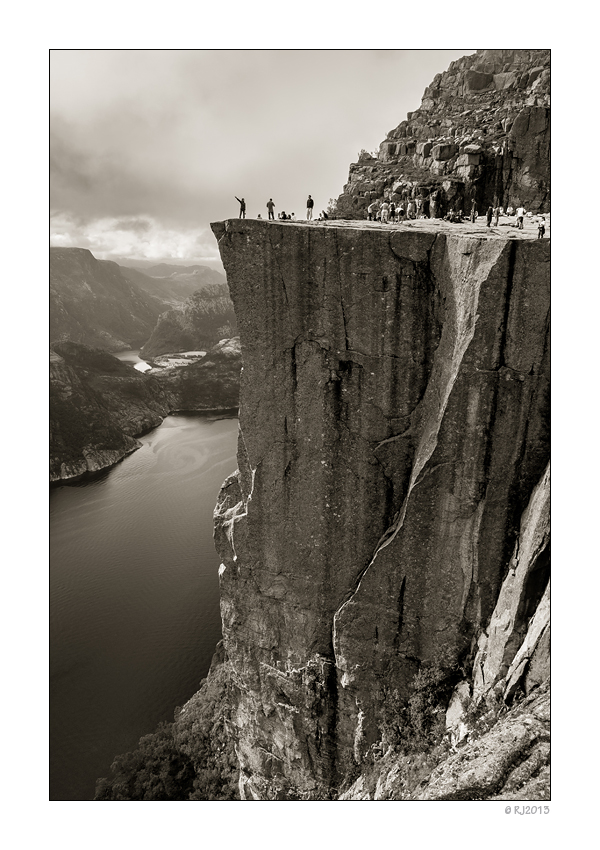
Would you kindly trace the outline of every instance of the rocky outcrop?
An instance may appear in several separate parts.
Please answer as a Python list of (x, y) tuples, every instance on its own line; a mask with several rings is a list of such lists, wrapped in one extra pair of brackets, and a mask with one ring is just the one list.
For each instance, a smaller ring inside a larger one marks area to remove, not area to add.
[(143, 373), (102, 350), (71, 342), (55, 343), (50, 353), (50, 481), (55, 482), (76, 478), (86, 473), (108, 468), (142, 445), (136, 437), (159, 425), (167, 414), (176, 411), (230, 410), (237, 408), (241, 362), (239, 340), (222, 341), (200, 361), (183, 367), (175, 367)]
[[(494, 614), (528, 504), (548, 462), (548, 377), (549, 243), (523, 238), (513, 239), (425, 222), (401, 229), (327, 223), (308, 225), (233, 220), (213, 225), (238, 318), (244, 364), (241, 382), (239, 473), (225, 481), (217, 507), (215, 537), (222, 562), (220, 573), (224, 641), (235, 695), (230, 723), (240, 764), (242, 799), (336, 799), (345, 779), (363, 768), (374, 745), (381, 741), (392, 698), (409, 701), (416, 679), (429, 670), (464, 670)], [(523, 632), (526, 603), (516, 615), (515, 631)], [(521, 586), (534, 589), (539, 602), (539, 585), (523, 577)]]
[(173, 406), (172, 411), (204, 411), (237, 409), (239, 401), (239, 391), (241, 364), (241, 353), (239, 337), (222, 340), (201, 358), (197, 360), (191, 360), (187, 366), (172, 366), (165, 368), (153, 368), (149, 374), (159, 380), (162, 387), (169, 392)]
[(69, 340), (109, 351), (117, 351), (141, 346), (149, 337), (164, 306), (163, 302), (149, 295), (123, 276), (117, 263), (97, 260), (88, 249), (74, 248), (50, 248), (50, 342)]
[(500, 706), (487, 712), (475, 724), (468, 741), (459, 747), (446, 747), (445, 753), (433, 757), (433, 764), (418, 755), (402, 756), (392, 750), (372, 764), (339, 798), (346, 801), (423, 800), (496, 800), (541, 801), (550, 799), (550, 680), (546, 680), (539, 688), (508, 711)]
[(336, 215), (341, 218), (365, 218), (368, 204), (385, 197), (406, 204), (413, 199), (418, 204), (420, 213), (433, 217), (443, 217), (451, 208), (469, 215), (474, 200), (480, 215), (490, 206), (523, 206), (534, 213), (550, 211), (550, 50), (481, 50), (452, 63), (446, 73), (438, 74), (425, 92), (420, 106), (386, 136), (375, 156), (362, 151), (357, 163), (351, 164), (348, 182), (336, 204)]
[(196, 292), (180, 306), (161, 314), (154, 330), (140, 352), (140, 356), (146, 359), (168, 353), (192, 350), (205, 350), (213, 347), (220, 339), (236, 336), (236, 320), (226, 283), (217, 285), (211, 284)]

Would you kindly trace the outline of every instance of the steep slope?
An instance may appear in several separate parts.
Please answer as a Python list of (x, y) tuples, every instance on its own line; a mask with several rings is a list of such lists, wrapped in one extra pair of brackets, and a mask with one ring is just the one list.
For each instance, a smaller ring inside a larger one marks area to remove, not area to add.
[(111, 351), (140, 346), (148, 339), (165, 305), (140, 289), (124, 277), (116, 263), (97, 260), (87, 249), (73, 248), (50, 248), (50, 342), (69, 339), (81, 343)]
[(154, 330), (140, 352), (140, 356), (147, 359), (163, 354), (175, 352), (209, 349), (221, 339), (233, 337), (236, 333), (236, 323), (233, 305), (229, 297), (228, 286), (224, 283), (219, 285), (209, 284), (195, 293), (182, 304), (161, 315)]
[(141, 270), (125, 266), (120, 266), (121, 272), (125, 278), (131, 281), (148, 294), (170, 304), (178, 304), (183, 302), (201, 288), (212, 284), (221, 285), (225, 283), (224, 275), (212, 269), (202, 266), (178, 267), (164, 264)]
[(473, 200), (481, 215), (490, 206), (523, 206), (534, 213), (550, 211), (550, 50), (481, 50), (452, 63), (445, 73), (437, 75), (425, 92), (420, 106), (386, 136), (375, 157), (363, 151), (357, 163), (351, 164), (348, 182), (336, 203), (336, 215), (341, 218), (365, 218), (368, 205), (373, 201), (388, 198), (398, 202), (418, 201), (419, 212), (432, 217), (442, 217), (453, 207), (469, 215)]
[[(495, 610), (525, 509), (548, 461), (548, 378), (549, 244), (520, 232), (513, 239), (481, 229), (425, 222), (395, 228), (335, 223), (305, 225), (233, 220), (213, 225), (238, 318), (244, 363), (241, 387), (239, 474), (225, 481), (216, 514), (216, 541), (223, 564), (220, 571), (224, 642), (237, 696), (230, 720), (240, 763), (242, 795), (259, 799), (335, 799), (347, 778), (363, 767), (396, 707), (408, 704), (423, 676), (440, 674), (448, 695), (472, 662), (474, 651)], [(544, 587), (537, 583), (528, 604), (535, 606)], [(531, 612), (522, 604), (519, 629)]]
[(111, 466), (142, 445), (135, 437), (158, 425), (169, 412), (180, 411), (227, 410), (237, 408), (241, 362), (239, 340), (231, 339), (223, 342), (208, 353), (203, 360), (185, 367), (175, 367), (142, 373), (104, 351), (69, 341), (52, 345), (50, 355), (50, 482), (66, 480)]

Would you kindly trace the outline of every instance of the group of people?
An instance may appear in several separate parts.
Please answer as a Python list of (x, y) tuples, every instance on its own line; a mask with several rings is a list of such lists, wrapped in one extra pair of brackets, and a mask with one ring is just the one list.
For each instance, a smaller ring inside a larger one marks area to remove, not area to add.
[(401, 201), (397, 204), (392, 200), (375, 201), (370, 204), (367, 209), (367, 221), (379, 221), (383, 223), (389, 222), (402, 221), (409, 219), (413, 220), (422, 217), (423, 205), (423, 200), (419, 198), (407, 202)]
[[(380, 221), (381, 223), (398, 222), (426, 217), (423, 213), (423, 199), (419, 198), (407, 202), (401, 201), (397, 204), (393, 200), (374, 201), (367, 207), (367, 221)], [(508, 206), (505, 212), (502, 206), (489, 206), (486, 215), (486, 227), (498, 227), (500, 216), (506, 215), (511, 217), (516, 214), (516, 227), (522, 230), (525, 216), (532, 216), (531, 212), (527, 213), (522, 205), (515, 210), (512, 206)], [(464, 219), (462, 210), (455, 211), (451, 209), (442, 220), (454, 223), (462, 223)], [(309, 193), (306, 203), (306, 221), (313, 220), (314, 201)], [(246, 199), (235, 196), (240, 205), (239, 218), (246, 218)], [(271, 197), (266, 205), (269, 220), (275, 220), (274, 210), (275, 205)], [(284, 211), (280, 211), (277, 216), (278, 220), (296, 221), (295, 213), (288, 214)], [(538, 221), (538, 238), (543, 238), (545, 233), (545, 216)], [(473, 200), (470, 215), (470, 220), (473, 224), (477, 219), (479, 214), (477, 210), (475, 200)], [(318, 221), (328, 220), (328, 214), (323, 210), (319, 215)], [(262, 215), (258, 214), (259, 220)]]
[[(314, 201), (309, 193), (306, 203), (306, 220), (309, 221), (313, 219)], [(246, 219), (246, 205), (245, 198), (240, 198), (234, 196), (240, 205), (239, 214), (240, 219)], [(275, 220), (275, 205), (271, 197), (266, 204), (268, 212), (268, 220)], [(295, 213), (288, 214), (283, 210), (277, 214), (278, 220), (289, 220), (296, 221)], [(327, 220), (329, 215), (323, 210), (319, 215), (319, 221)], [(261, 218), (260, 214), (256, 218)]]

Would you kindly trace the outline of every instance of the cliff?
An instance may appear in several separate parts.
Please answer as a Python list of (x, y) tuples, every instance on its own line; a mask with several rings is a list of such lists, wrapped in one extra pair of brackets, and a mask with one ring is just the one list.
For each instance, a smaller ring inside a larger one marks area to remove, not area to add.
[(54, 344), (50, 352), (50, 482), (59, 482), (110, 467), (142, 445), (136, 437), (159, 425), (165, 416), (174, 411), (201, 411), (237, 408), (241, 361), (239, 340), (222, 340), (201, 360), (185, 366), (154, 370), (144, 374), (102, 350), (69, 341)]
[(70, 340), (90, 346), (115, 351), (140, 346), (148, 339), (165, 305), (142, 290), (123, 276), (117, 263), (97, 260), (88, 249), (74, 248), (50, 248), (50, 342)]
[(522, 206), (535, 213), (548, 212), (550, 208), (550, 50), (480, 50), (452, 63), (447, 71), (437, 75), (425, 91), (420, 106), (386, 136), (375, 156), (363, 151), (357, 163), (351, 164), (348, 182), (336, 203), (337, 216), (344, 219), (365, 218), (368, 204), (385, 197), (405, 204), (412, 199), (419, 200), (422, 213), (441, 218), (452, 208), (469, 214), (473, 199), (481, 215), (490, 206)]
[[(215, 513), (215, 538), (220, 557), (221, 606), (225, 652), (231, 671), (230, 731), (239, 758), (241, 799), (338, 799), (372, 799), (377, 784), (389, 794), (378, 799), (479, 799), (503, 793), (511, 775), (546, 738), (532, 720), (487, 785), (448, 789), (436, 774), (429, 792), (411, 787), (404, 798), (389, 778), (394, 747), (418, 722), (436, 723), (445, 714), (452, 747), (474, 746), (481, 717), (547, 681), (548, 534), (545, 495), (548, 485), (549, 243), (519, 231), (512, 234), (426, 221), (396, 227), (340, 222), (301, 224), (233, 220), (213, 224), (237, 316), (243, 356), (240, 403), (239, 472), (225, 481)], [(351, 784), (366, 769), (379, 771), (367, 796)], [(547, 763), (538, 759), (529, 779)], [(431, 711), (424, 706), (435, 690)]]

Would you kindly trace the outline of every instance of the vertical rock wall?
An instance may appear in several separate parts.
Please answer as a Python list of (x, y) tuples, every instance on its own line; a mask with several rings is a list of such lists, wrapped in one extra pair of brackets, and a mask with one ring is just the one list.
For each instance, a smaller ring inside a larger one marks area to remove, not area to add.
[(454, 663), (471, 650), (494, 609), (525, 506), (547, 463), (549, 243), (463, 235), (425, 227), (400, 230), (337, 225), (320, 226), (232, 220), (214, 225), (238, 320), (243, 354), (238, 474), (225, 481), (216, 511), (216, 540), (221, 559), (221, 600), (225, 647), (232, 666), (237, 699), (231, 722), (241, 766), (243, 794), (259, 799), (327, 799), (377, 737), (386, 693), (395, 688), (406, 698), (413, 676), (423, 664)]

